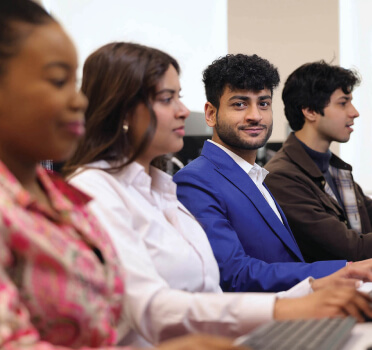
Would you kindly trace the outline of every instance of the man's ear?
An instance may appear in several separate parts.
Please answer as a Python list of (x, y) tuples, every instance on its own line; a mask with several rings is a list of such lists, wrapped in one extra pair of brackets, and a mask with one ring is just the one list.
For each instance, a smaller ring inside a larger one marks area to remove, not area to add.
[(217, 110), (210, 102), (206, 102), (204, 109), (205, 113), (205, 118), (206, 122), (209, 127), (213, 127), (216, 125), (217, 115)]
[(318, 113), (308, 108), (302, 108), (302, 112), (305, 118), (308, 122), (312, 122), (316, 121), (316, 120), (319, 115)]

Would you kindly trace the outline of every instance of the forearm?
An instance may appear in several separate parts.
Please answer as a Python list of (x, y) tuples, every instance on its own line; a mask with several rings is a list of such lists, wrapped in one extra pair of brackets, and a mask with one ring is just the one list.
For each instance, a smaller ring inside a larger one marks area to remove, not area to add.
[[(143, 322), (151, 322), (152, 326), (152, 332), (154, 339), (156, 336), (156, 343), (175, 336), (190, 333), (206, 333), (232, 337), (238, 336), (246, 333), (256, 327), (273, 319), (274, 305), (276, 297), (273, 293), (225, 293), (221, 294), (213, 293), (187, 293), (179, 291), (165, 292), (165, 291), (153, 299), (148, 315), (148, 319)], [(162, 317), (165, 315), (172, 315), (172, 319)]]

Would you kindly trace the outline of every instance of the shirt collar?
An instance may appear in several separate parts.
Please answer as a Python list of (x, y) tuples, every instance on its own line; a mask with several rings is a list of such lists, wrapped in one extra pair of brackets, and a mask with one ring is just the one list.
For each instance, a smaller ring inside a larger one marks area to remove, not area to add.
[[(66, 183), (61, 177), (56, 174), (50, 174), (40, 166), (37, 166), (36, 172), (38, 180), (45, 190), (53, 208), (58, 211), (73, 211), (75, 204), (79, 205), (87, 203), (90, 199), (89, 197), (74, 187)], [(4, 163), (0, 161), (0, 185), (7, 194), (12, 198), (21, 206), (26, 208), (36, 203), (35, 198), (27, 191), (5, 165)]]
[(172, 194), (176, 194), (176, 185), (173, 181), (172, 176), (161, 170), (155, 167), (151, 166), (150, 168), (150, 172), (152, 179), (152, 186), (157, 189), (161, 192), (166, 192)]
[(209, 139), (207, 141), (212, 143), (223, 150), (226, 153), (247, 173), (255, 184), (262, 184), (265, 178), (269, 173), (267, 170), (261, 167), (256, 163), (252, 165), (242, 158), (236, 154), (220, 144), (217, 143)]
[(73, 210), (75, 206), (83, 206), (92, 200), (92, 198), (73, 186), (69, 184), (58, 174), (54, 172), (49, 171), (45, 171), (42, 167), (38, 167), (38, 172), (44, 186), (48, 192), (50, 196), (55, 208), (60, 211), (65, 210)]
[[(138, 186), (147, 188), (149, 190), (154, 189), (160, 193), (168, 193), (172, 195), (176, 195), (176, 185), (173, 181), (171, 176), (157, 168), (150, 165), (150, 175), (146, 173), (144, 167), (140, 164), (136, 162), (133, 162), (123, 167), (120, 171), (111, 173), (119, 182), (125, 183), (132, 186), (138, 187)], [(88, 165), (91, 168), (95, 168), (106, 169), (110, 168), (110, 164), (106, 161), (102, 160)]]
[(0, 161), (0, 185), (4, 192), (5, 192), (21, 206), (26, 207), (33, 203), (34, 201), (30, 193), (24, 189), (20, 183), (16, 178), (9, 170), (4, 163)]

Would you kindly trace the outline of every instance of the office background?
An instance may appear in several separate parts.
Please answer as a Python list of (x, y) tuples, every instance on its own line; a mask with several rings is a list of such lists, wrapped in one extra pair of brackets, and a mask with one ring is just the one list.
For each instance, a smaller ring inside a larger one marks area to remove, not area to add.
[(362, 74), (362, 84), (354, 93), (354, 102), (361, 115), (355, 122), (354, 131), (349, 142), (341, 145), (333, 144), (332, 150), (353, 166), (355, 180), (360, 183), (367, 193), (372, 194), (372, 160), (369, 155), (372, 144), (372, 24), (369, 17), (372, 12), (372, 1), (366, 0), (193, 0), (184, 1), (164, 0), (133, 0), (39, 0), (50, 12), (60, 20), (72, 37), (78, 48), (81, 66), (89, 52), (110, 41), (117, 40), (137, 42), (159, 48), (170, 53), (180, 62), (182, 70), (181, 82), (183, 90), (184, 102), (192, 112), (191, 116), (187, 121), (186, 133), (204, 135), (211, 133), (203, 121), (203, 109), (205, 100), (201, 77), (201, 73), (205, 67), (215, 59), (227, 53), (257, 54), (268, 59), (279, 68), (282, 83), (274, 93), (274, 131), (270, 142), (283, 142), (289, 131), (280, 97), (282, 85), (289, 73), (303, 63), (321, 59), (350, 68), (356, 68)]

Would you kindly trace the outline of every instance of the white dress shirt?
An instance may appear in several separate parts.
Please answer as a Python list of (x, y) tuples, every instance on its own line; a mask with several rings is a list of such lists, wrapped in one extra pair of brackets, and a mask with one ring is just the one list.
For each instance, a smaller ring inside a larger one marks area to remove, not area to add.
[(215, 142), (211, 140), (206, 140), (212, 143), (217, 146), (230, 156), (249, 176), (255, 184), (272, 209), (283, 224), (283, 221), (281, 216), (271, 195), (263, 185), (264, 179), (269, 173), (267, 170), (261, 167), (257, 164), (252, 165), (242, 158), (222, 145)]
[[(246, 333), (255, 327), (272, 319), (276, 295), (271, 293), (222, 293), (219, 284), (219, 271), (209, 243), (204, 231), (191, 214), (176, 198), (176, 186), (169, 175), (151, 166), (150, 177), (138, 163), (132, 163), (120, 171), (112, 174), (96, 168), (108, 168), (108, 162), (100, 161), (89, 165), (84, 171), (79, 171), (70, 179), (71, 183), (92, 196), (91, 209), (112, 238), (126, 272), (126, 317), (127, 333), (121, 344), (145, 345), (145, 340), (155, 344), (167, 338), (192, 332), (205, 332), (228, 336), (238, 336)], [(308, 282), (305, 281), (304, 288), (296, 296), (308, 293)], [(290, 296), (289, 292), (282, 296)]]

